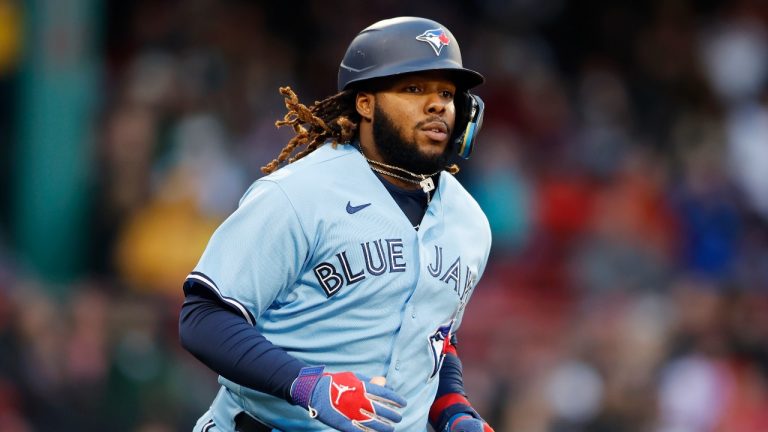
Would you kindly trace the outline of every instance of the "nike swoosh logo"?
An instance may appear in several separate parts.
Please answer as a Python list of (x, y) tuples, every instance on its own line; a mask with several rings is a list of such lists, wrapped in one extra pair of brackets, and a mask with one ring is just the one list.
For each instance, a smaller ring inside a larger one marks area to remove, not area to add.
[(371, 203), (368, 203), (357, 206), (353, 206), (352, 207), (351, 202), (348, 201), (346, 208), (347, 213), (352, 214), (353, 214), (371, 205)]

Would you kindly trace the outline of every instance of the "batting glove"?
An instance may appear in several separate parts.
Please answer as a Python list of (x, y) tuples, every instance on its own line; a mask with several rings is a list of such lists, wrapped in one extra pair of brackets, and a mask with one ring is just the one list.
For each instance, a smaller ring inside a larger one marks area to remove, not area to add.
[(458, 414), (449, 421), (445, 428), (445, 432), (495, 432), (488, 424), (481, 420), (473, 417), (467, 414)]
[(406, 407), (406, 400), (393, 391), (381, 386), (368, 382), (367, 378), (349, 372), (337, 373), (323, 373), (324, 366), (304, 367), (291, 387), (291, 397), (294, 404), (308, 409), (310, 416), (335, 429), (344, 432), (372, 431), (385, 432), (394, 432), (394, 424), (400, 422), (402, 417), (395, 409)]

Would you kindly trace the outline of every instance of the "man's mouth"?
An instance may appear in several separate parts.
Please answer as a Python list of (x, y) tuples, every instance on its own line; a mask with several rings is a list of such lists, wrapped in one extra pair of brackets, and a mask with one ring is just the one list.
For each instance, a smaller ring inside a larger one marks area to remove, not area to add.
[(448, 136), (448, 127), (444, 122), (440, 121), (432, 121), (423, 125), (421, 129), (429, 139), (436, 141), (443, 141), (447, 140)]

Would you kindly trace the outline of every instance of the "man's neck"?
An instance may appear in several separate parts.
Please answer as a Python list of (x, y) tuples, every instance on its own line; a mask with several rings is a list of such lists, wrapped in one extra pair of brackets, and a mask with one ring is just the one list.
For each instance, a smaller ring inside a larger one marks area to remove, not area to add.
[[(371, 136), (367, 139), (361, 137), (359, 141), (360, 147), (364, 157), (374, 161), (387, 164), (388, 162), (383, 159)], [(409, 182), (400, 179), (384, 172), (378, 171), (381, 176), (387, 181), (394, 185), (402, 188), (411, 190), (416, 189), (420, 189), (420, 185)]]

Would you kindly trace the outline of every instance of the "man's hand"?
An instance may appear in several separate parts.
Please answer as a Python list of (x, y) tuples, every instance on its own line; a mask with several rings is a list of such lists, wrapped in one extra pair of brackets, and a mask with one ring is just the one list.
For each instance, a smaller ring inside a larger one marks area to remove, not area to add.
[(469, 415), (460, 415), (450, 421), (449, 422), (446, 428), (446, 432), (494, 432), (492, 428), (486, 423)]
[(399, 423), (402, 417), (396, 410), (405, 406), (407, 401), (393, 391), (350, 372), (336, 373), (323, 373), (324, 366), (303, 368), (290, 390), (293, 403), (308, 409), (310, 416), (333, 428), (343, 432), (373, 431), (394, 432), (394, 423)]

